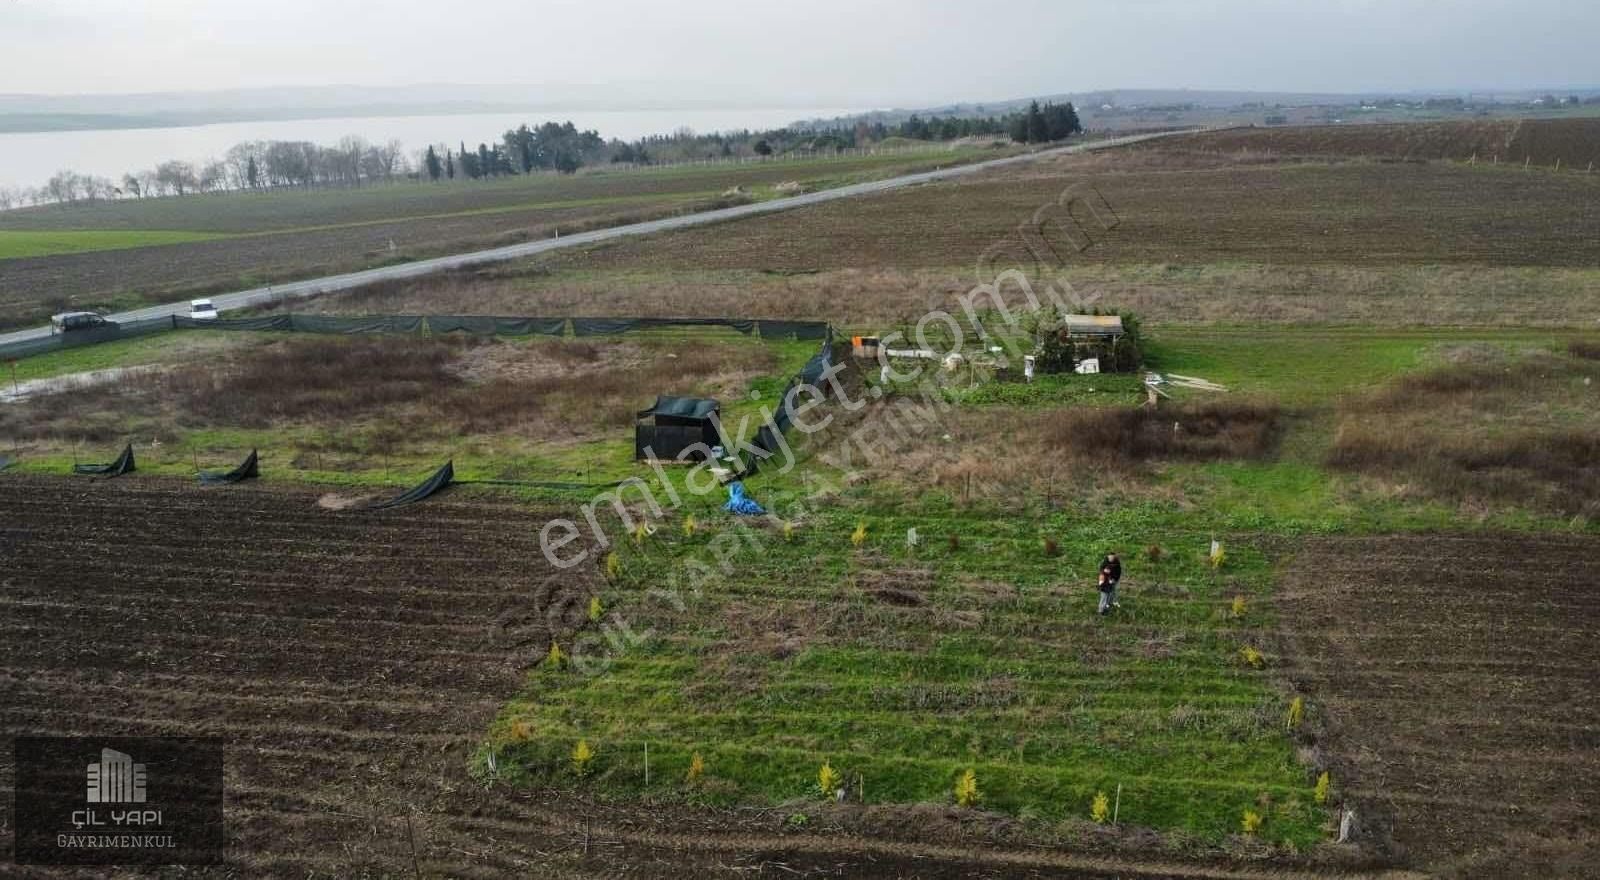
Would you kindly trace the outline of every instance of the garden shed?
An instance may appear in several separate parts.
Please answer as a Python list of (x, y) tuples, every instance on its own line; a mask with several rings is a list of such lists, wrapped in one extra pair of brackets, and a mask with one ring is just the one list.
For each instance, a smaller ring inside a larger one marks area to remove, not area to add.
[(657, 459), (662, 460), (678, 459), (684, 451), (702, 443), (707, 450), (722, 443), (718, 428), (720, 418), (720, 403), (715, 399), (669, 396), (659, 395), (652, 407), (637, 412), (635, 444), (637, 460)]

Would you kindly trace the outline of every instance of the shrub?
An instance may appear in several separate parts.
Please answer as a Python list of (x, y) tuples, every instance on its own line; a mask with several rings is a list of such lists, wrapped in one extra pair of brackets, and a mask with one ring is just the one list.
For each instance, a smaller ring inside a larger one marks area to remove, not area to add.
[(1232, 601), (1230, 611), (1233, 618), (1241, 618), (1246, 614), (1247, 608), (1247, 602), (1246, 597), (1242, 595), (1236, 595)]
[(588, 617), (591, 622), (598, 622), (603, 615), (604, 608), (601, 599), (597, 596), (593, 596), (589, 602), (588, 611)]
[(619, 580), (623, 572), (623, 568), (621, 560), (616, 551), (608, 552), (605, 558), (605, 568), (608, 578), (614, 581)]
[(960, 806), (967, 807), (974, 806), (981, 798), (976, 779), (975, 770), (969, 767), (957, 780), (954, 790), (955, 801)]
[(1317, 804), (1325, 804), (1328, 799), (1329, 788), (1331, 783), (1330, 772), (1324, 771), (1319, 776), (1316, 783), (1314, 793), (1314, 799)]
[(682, 529), (685, 537), (692, 537), (696, 530), (696, 521), (691, 513), (684, 518)]
[(960, 540), (958, 535), (954, 533), (948, 534), (948, 540), (949, 550), (952, 552), (957, 552), (960, 548)]
[(1304, 702), (1302, 697), (1296, 696), (1291, 702), (1288, 709), (1286, 717), (1286, 727), (1291, 730), (1297, 729), (1301, 724), (1303, 720)]
[(1225, 549), (1220, 541), (1213, 540), (1208, 556), (1208, 560), (1214, 569), (1220, 569), (1224, 566), (1227, 556)]
[(1243, 832), (1247, 835), (1254, 835), (1260, 828), (1263, 822), (1263, 818), (1261, 814), (1253, 810), (1247, 809), (1243, 811), (1241, 823)]
[(1568, 343), (1567, 352), (1574, 357), (1590, 360), (1600, 360), (1600, 340), (1573, 340)]
[(1055, 539), (1048, 537), (1043, 540), (1043, 551), (1045, 556), (1053, 558), (1059, 555), (1059, 545)]
[(1096, 792), (1091, 805), (1091, 819), (1097, 823), (1104, 824), (1110, 817), (1110, 804), (1109, 799), (1104, 791)]
[(1161, 546), (1154, 544), (1146, 546), (1144, 553), (1147, 560), (1153, 564), (1159, 563), (1163, 559), (1165, 552)]
[(1253, 646), (1242, 646), (1239, 651), (1239, 656), (1247, 665), (1253, 668), (1261, 668), (1265, 662), (1265, 655)]
[(850, 540), (853, 546), (858, 549), (863, 546), (867, 536), (867, 527), (865, 521), (858, 521), (857, 526), (850, 536)]
[(837, 791), (841, 788), (842, 776), (832, 768), (830, 763), (825, 761), (819, 769), (817, 777), (817, 785), (819, 793), (826, 799), (835, 799)]
[(693, 754), (685, 779), (686, 784), (693, 786), (699, 782), (704, 773), (704, 762), (700, 753), (697, 752)]
[(532, 734), (532, 727), (531, 723), (525, 720), (519, 719), (512, 723), (509, 734), (509, 738), (515, 742), (523, 742), (531, 738)]
[(578, 776), (582, 777), (586, 775), (595, 756), (595, 752), (588, 743), (586, 739), (580, 739), (574, 747), (571, 756), (572, 765)]
[(653, 533), (654, 529), (647, 522), (642, 521), (633, 528), (632, 536), (635, 546), (642, 546), (645, 540)]
[(560, 669), (565, 661), (565, 656), (557, 643), (552, 642), (549, 651), (545, 660), (545, 665), (552, 669)]
[(1048, 446), (1070, 456), (1123, 465), (1158, 459), (1201, 461), (1258, 458), (1268, 455), (1276, 447), (1282, 420), (1281, 408), (1277, 404), (1230, 399), (1201, 401), (1156, 409), (1145, 407), (1090, 407), (1059, 411), (1044, 418), (1040, 429)]

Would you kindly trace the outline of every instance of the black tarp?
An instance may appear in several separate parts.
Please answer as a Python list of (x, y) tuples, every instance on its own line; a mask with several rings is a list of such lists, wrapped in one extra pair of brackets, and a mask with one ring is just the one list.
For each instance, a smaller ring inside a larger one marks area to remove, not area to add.
[(637, 418), (664, 417), (675, 419), (688, 419), (699, 421), (707, 419), (719, 409), (719, 402), (714, 399), (659, 395), (651, 407), (637, 412)]
[(821, 339), (828, 335), (829, 326), (826, 322), (806, 321), (758, 320), (756, 324), (762, 337), (766, 339), (782, 339), (793, 338), (798, 340)]
[(291, 329), (298, 332), (305, 332), (337, 334), (386, 333), (420, 333), (425, 319), (421, 316), (396, 315), (392, 316), (343, 316), (291, 314)]
[(727, 327), (745, 334), (752, 332), (758, 322), (746, 319), (718, 318), (646, 318), (581, 317), (572, 319), (574, 335), (578, 337), (619, 334), (631, 331), (677, 327)]
[(511, 317), (497, 316), (427, 316), (427, 326), (430, 332), (437, 334), (456, 332), (464, 332), (475, 335), (514, 336), (536, 335), (563, 336), (568, 318)]
[(130, 442), (115, 461), (107, 464), (78, 464), (73, 466), (73, 472), (77, 474), (112, 476), (118, 476), (136, 470), (133, 450)]
[(207, 329), (257, 331), (289, 331), (293, 329), (292, 316), (287, 314), (263, 316), (264, 317), (199, 320), (186, 316), (177, 316), (173, 318), (174, 327), (181, 329)]
[(423, 500), (441, 491), (454, 482), (453, 461), (448, 461), (424, 482), (394, 498), (368, 505), (362, 509), (371, 510), (389, 509), (409, 505)]
[(253, 449), (246, 459), (237, 467), (229, 471), (203, 471), (198, 474), (198, 479), (202, 484), (213, 485), (237, 483), (247, 479), (253, 479), (259, 477), (258, 456), (258, 451)]
[[(777, 454), (780, 448), (779, 437), (788, 430), (794, 420), (794, 412), (800, 405), (797, 401), (798, 392), (806, 385), (816, 387), (832, 364), (833, 344), (833, 333), (830, 325), (823, 324), (824, 331), (818, 352), (809, 360), (795, 380), (786, 387), (780, 398), (780, 403), (767, 423), (763, 424), (751, 442), (751, 446), (770, 455)], [(756, 474), (761, 459), (745, 462), (745, 469), (739, 477), (750, 476)]]

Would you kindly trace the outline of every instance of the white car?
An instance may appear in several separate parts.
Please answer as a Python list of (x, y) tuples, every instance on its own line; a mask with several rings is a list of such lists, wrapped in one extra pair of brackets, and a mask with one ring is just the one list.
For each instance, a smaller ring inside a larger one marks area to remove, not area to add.
[(197, 321), (213, 321), (218, 319), (218, 311), (210, 299), (196, 299), (191, 302), (190, 318)]

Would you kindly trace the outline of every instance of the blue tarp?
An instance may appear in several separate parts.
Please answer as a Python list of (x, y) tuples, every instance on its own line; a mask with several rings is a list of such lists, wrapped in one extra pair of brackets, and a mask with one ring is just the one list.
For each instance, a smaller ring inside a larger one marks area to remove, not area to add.
[(730, 498), (723, 509), (731, 514), (743, 516), (761, 515), (765, 514), (765, 510), (756, 502), (746, 495), (742, 482), (737, 480), (728, 484)]

